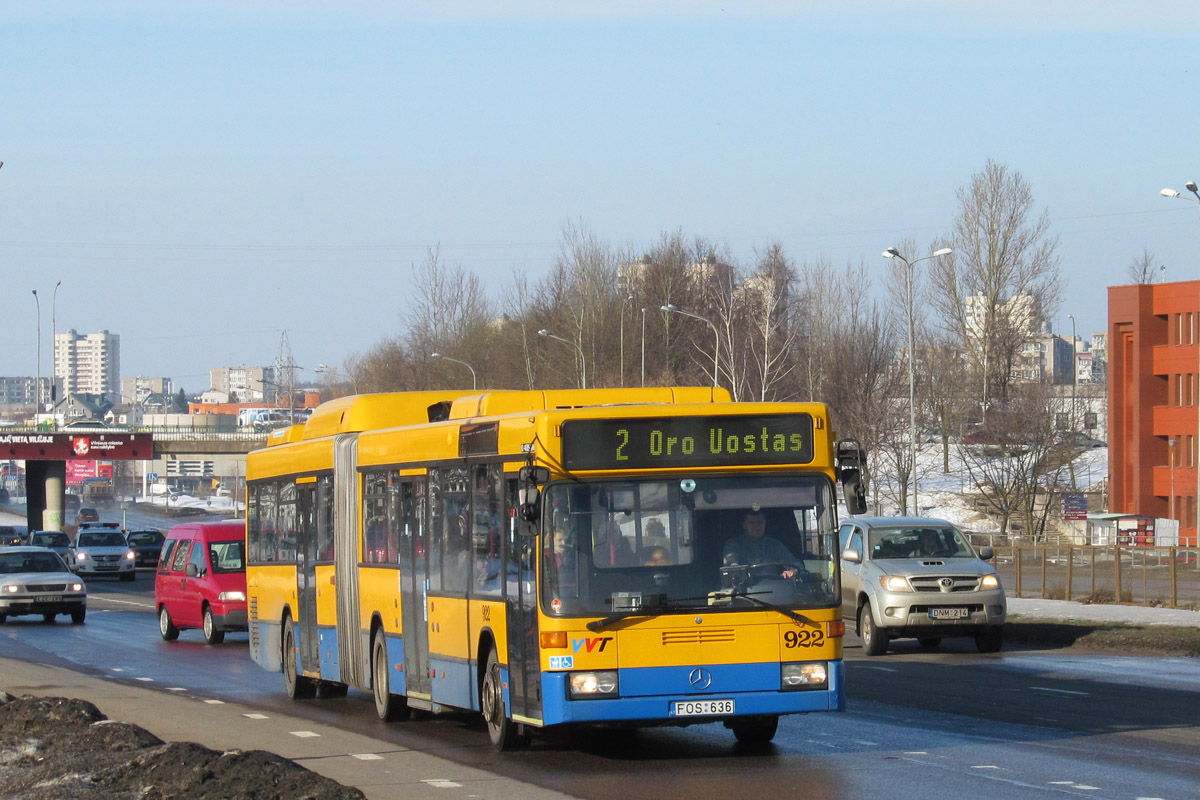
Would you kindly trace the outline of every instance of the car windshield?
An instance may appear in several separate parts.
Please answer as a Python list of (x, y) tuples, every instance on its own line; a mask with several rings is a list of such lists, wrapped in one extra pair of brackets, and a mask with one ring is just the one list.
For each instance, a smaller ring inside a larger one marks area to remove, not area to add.
[(126, 547), (127, 545), (123, 536), (118, 532), (80, 532), (77, 537), (77, 547), (84, 547), (109, 546), (114, 547)]
[(240, 540), (232, 541), (211, 542), (209, 545), (210, 561), (214, 573), (236, 573), (245, 571), (244, 542)]
[(608, 615), (650, 610), (661, 612), (750, 607), (762, 602), (791, 607), (832, 605), (837, 599), (835, 523), (832, 487), (825, 477), (744, 476), (734, 477), (552, 484), (546, 489), (542, 517), (542, 602), (547, 613), (569, 615)]
[(946, 558), (974, 558), (974, 553), (961, 533), (956, 528), (943, 526), (914, 526), (871, 529), (869, 536), (870, 558), (878, 559), (925, 558), (929, 557)]
[(163, 540), (163, 535), (155, 532), (136, 532), (128, 534), (128, 542), (131, 546), (136, 545), (143, 545), (147, 544), (151, 545), (160, 544)]
[(50, 552), (38, 553), (30, 553), (25, 553), (0, 554), (0, 573), (7, 574), (13, 574), (31, 572), (64, 572), (65, 568), (61, 561), (56, 554)]
[(36, 534), (32, 537), (31, 544), (39, 546), (50, 547), (60, 547), (69, 546), (69, 539), (65, 533), (44, 533), (40, 534)]

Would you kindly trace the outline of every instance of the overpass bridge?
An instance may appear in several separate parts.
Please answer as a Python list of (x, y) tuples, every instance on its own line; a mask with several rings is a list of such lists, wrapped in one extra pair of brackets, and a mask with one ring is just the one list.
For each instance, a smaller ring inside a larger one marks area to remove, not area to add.
[(205, 426), (136, 427), (86, 426), (73, 425), (62, 429), (50, 430), (28, 427), (0, 427), (0, 460), (23, 460), (25, 464), (25, 481), (29, 529), (62, 530), (65, 522), (66, 463), (70, 461), (131, 460), (146, 462), (161, 458), (176, 459), (182, 456), (224, 456), (242, 460), (244, 475), (244, 457), (246, 453), (265, 446), (269, 432), (265, 430), (220, 430)]

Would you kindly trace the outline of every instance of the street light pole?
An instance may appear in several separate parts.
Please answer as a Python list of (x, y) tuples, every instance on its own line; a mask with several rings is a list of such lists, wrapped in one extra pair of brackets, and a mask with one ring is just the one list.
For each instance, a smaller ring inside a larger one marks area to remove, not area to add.
[(915, 333), (913, 299), (914, 281), (914, 265), (918, 262), (953, 253), (952, 248), (942, 248), (929, 255), (909, 261), (894, 247), (889, 247), (881, 255), (886, 258), (898, 258), (906, 267), (906, 306), (908, 329), (908, 362), (910, 417), (910, 448), (913, 509), (914, 516), (919, 514), (917, 499), (917, 442), (915, 412)]
[(468, 368), (472, 374), (473, 390), (477, 389), (476, 373), (472, 366), (466, 362), (446, 356), (440, 353), (435, 352), (431, 353), (431, 357), (448, 361), (459, 364)]
[(586, 378), (586, 363), (584, 354), (582, 348), (573, 341), (558, 336), (545, 329), (538, 330), (538, 334), (567, 344), (575, 348), (579, 355), (582, 371), (581, 389), (587, 389)]
[[(1196, 465), (1197, 480), (1195, 501), (1193, 505), (1193, 524), (1196, 529), (1196, 540), (1200, 542), (1200, 453), (1196, 454), (1197, 461)], [(1194, 201), (1200, 209), (1200, 192), (1195, 181), (1187, 181), (1184, 186), (1194, 196), (1190, 198), (1186, 197), (1176, 190), (1169, 188), (1162, 189), (1160, 193), (1164, 196)], [(1200, 448), (1200, 395), (1200, 369), (1198, 369), (1197, 387), (1193, 395), (1193, 402), (1197, 408), (1197, 431), (1193, 439), (1194, 447)], [(1200, 362), (1200, 341), (1196, 341), (1198, 353), (1198, 362)]]
[(34, 297), (37, 308), (36, 362), (35, 405), (35, 415), (34, 422), (36, 427), (39, 421), (38, 418), (42, 411), (41, 402), (42, 398), (41, 385), (40, 381), (41, 377), (40, 368), (40, 300), (36, 289), (32, 289), (32, 293)]
[(712, 385), (715, 388), (719, 386), (718, 379), (720, 335), (716, 326), (711, 320), (704, 316), (683, 310), (672, 304), (668, 304), (660, 307), (660, 311), (676, 313), (706, 322), (712, 328), (715, 338), (714, 361)]
[(57, 373), (56, 366), (56, 300), (58, 288), (63, 281), (57, 280), (52, 295), (52, 338), (51, 342), (52, 356), (52, 385), (51, 398), (52, 402), (56, 399), (55, 394), (55, 390), (56, 386), (55, 377)]

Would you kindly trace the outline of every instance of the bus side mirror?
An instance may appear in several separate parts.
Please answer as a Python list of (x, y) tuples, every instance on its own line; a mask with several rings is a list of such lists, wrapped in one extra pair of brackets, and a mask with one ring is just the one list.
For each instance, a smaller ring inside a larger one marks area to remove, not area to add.
[(858, 470), (844, 470), (840, 475), (847, 512), (852, 515), (862, 514), (867, 511), (866, 493)]
[(865, 481), (866, 459), (865, 452), (857, 440), (848, 439), (836, 442), (835, 451), (838, 478), (842, 485), (844, 499), (848, 513), (852, 515), (865, 513), (867, 509)]
[(547, 467), (537, 466), (526, 466), (519, 469), (518, 475), (520, 486), (518, 493), (519, 514), (524, 521), (531, 523), (537, 521), (539, 515), (541, 491), (539, 487), (550, 481), (550, 472)]

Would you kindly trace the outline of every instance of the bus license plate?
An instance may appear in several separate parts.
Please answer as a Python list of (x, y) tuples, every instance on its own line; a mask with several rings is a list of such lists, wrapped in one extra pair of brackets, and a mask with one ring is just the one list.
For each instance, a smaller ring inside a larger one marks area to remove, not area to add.
[(929, 615), (931, 619), (964, 619), (968, 617), (969, 613), (967, 608), (957, 607), (951, 607), (947, 608), (930, 608)]
[(40, 603), (45, 603), (62, 602), (62, 595), (44, 595), (42, 596), (37, 596), (36, 601)]
[(736, 706), (733, 699), (718, 699), (716, 700), (682, 701), (673, 702), (671, 716), (681, 717), (688, 716), (704, 716), (733, 714)]

